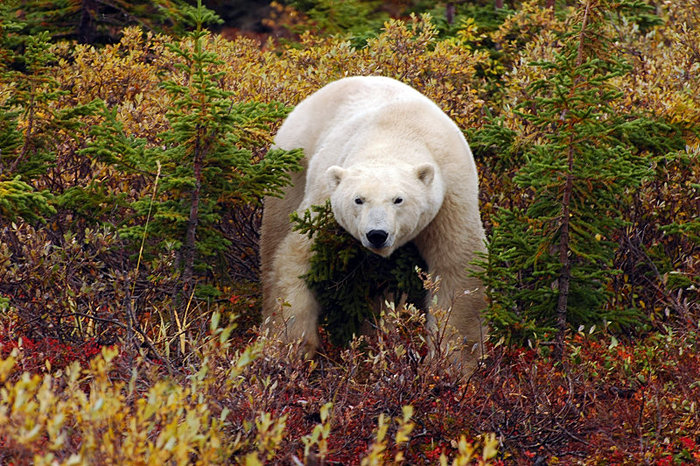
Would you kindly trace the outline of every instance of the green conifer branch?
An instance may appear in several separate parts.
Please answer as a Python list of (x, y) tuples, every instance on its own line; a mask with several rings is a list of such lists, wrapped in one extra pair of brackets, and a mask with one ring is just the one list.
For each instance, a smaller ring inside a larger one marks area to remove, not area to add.
[(416, 269), (427, 271), (427, 266), (412, 242), (398, 249), (388, 258), (383, 258), (366, 249), (335, 221), (329, 201), (323, 206), (312, 206), (301, 215), (295, 212), (291, 216), (294, 230), (313, 238), (310, 272), (303, 277), (307, 284), (314, 293), (321, 307), (321, 323), (328, 333), (331, 342), (337, 345), (347, 345), (354, 335), (359, 335), (362, 326), (366, 321), (373, 322), (379, 317), (375, 314), (385, 299), (397, 302), (404, 296), (419, 308), (423, 306), (426, 291)]

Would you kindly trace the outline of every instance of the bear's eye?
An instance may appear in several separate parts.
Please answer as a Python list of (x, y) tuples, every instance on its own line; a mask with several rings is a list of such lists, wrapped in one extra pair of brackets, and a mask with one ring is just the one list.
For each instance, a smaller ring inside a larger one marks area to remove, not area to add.
[(356, 197), (354, 201), (356, 205), (362, 205), (364, 203), (363, 199), (359, 198), (361, 197)]
[(398, 197), (394, 199), (394, 204), (396, 204), (397, 205), (402, 203), (403, 202), (403, 198), (402, 197)]

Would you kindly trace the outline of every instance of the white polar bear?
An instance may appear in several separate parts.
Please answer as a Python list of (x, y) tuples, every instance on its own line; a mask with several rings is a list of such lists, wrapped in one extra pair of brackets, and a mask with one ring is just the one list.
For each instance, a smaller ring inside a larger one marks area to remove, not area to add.
[[(471, 371), (480, 355), (485, 332), (480, 314), (485, 305), (481, 283), (467, 272), (477, 252), (485, 252), (484, 235), (478, 205), (478, 177), (472, 153), (459, 128), (436, 104), (409, 86), (386, 77), (350, 77), (329, 84), (301, 102), (284, 122), (275, 139), (275, 147), (286, 149), (302, 148), (305, 153), (302, 172), (292, 174), (293, 185), (287, 188), (283, 198), (266, 198), (261, 233), (261, 263), (264, 316), (290, 340), (303, 339), (307, 353), (313, 354), (319, 345), (318, 329), (319, 305), (301, 277), (310, 270), (311, 240), (307, 236), (291, 231), (289, 216), (295, 210), (302, 213), (312, 205), (322, 205), (330, 198), (334, 215), (339, 224), (371, 251), (385, 257), (409, 241), (414, 242), (433, 276), (442, 278), (437, 294), (437, 306), (448, 311), (448, 329), (457, 329), (443, 340), (462, 343), (462, 371)], [(280, 306), (279, 299), (289, 304)]]

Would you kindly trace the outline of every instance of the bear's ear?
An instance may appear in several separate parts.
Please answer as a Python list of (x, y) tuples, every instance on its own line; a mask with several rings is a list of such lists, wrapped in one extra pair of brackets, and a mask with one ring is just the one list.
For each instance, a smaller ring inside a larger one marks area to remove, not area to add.
[(328, 185), (331, 190), (335, 190), (342, 180), (346, 170), (339, 166), (332, 166), (327, 169), (326, 174)]
[(430, 186), (434, 178), (435, 172), (435, 166), (430, 163), (424, 163), (415, 167), (415, 171), (417, 178), (427, 186)]

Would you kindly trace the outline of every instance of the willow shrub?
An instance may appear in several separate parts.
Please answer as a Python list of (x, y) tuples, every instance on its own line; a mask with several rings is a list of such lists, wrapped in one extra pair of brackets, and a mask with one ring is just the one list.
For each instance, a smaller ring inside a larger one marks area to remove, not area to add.
[[(340, 382), (348, 392), (361, 396), (338, 370), (319, 387), (313, 367), (294, 356), (299, 348), (282, 346), (263, 339), (234, 349), (230, 338), (233, 327), (220, 327), (220, 314), (214, 314), (207, 326), (208, 336), (197, 342), (181, 372), (168, 375), (150, 358), (107, 347), (82, 367), (78, 360), (57, 371), (46, 364), (34, 373), (17, 371), (32, 355), (20, 341), (8, 355), (0, 357), (0, 462), (20, 464), (125, 464), (164, 463), (177, 465), (297, 463), (302, 464), (325, 460), (369, 464), (413, 464), (421, 458), (420, 437), (411, 438), (416, 426), (441, 429), (441, 424), (432, 421), (436, 414), (427, 415), (408, 406), (405, 399), (381, 398), (393, 410), (379, 413), (357, 409), (358, 401), (335, 398), (335, 383)], [(449, 452), (456, 464), (466, 464), (475, 458), (488, 465), (497, 453), (498, 441), (493, 434), (470, 442), (460, 433)], [(376, 357), (375, 372), (385, 374), (375, 383), (382, 388), (394, 373), (382, 362), (403, 360), (402, 370), (411, 370), (410, 364), (391, 351), (384, 351)], [(428, 383), (422, 383), (424, 393), (412, 401), (435, 405)], [(364, 359), (355, 354), (351, 364), (362, 365)], [(5, 350), (2, 338), (0, 350)]]

